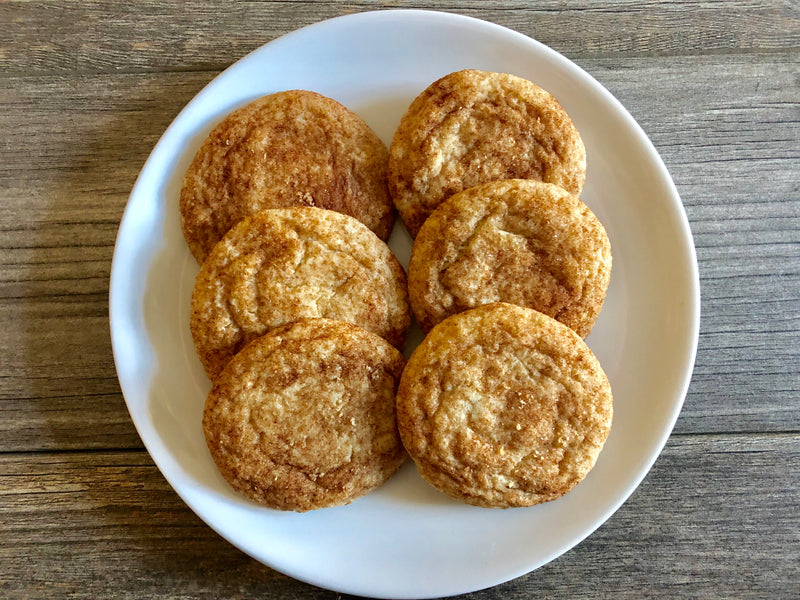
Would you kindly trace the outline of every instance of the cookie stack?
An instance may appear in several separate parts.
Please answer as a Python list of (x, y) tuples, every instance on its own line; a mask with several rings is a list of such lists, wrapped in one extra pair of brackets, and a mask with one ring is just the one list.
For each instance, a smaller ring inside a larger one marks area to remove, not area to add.
[(184, 237), (201, 266), (192, 295), (191, 331), (197, 353), (213, 385), (204, 409), (203, 426), (209, 450), (220, 472), (232, 487), (257, 502), (278, 509), (304, 511), (347, 503), (386, 482), (406, 458), (396, 427), (395, 394), (405, 362), (400, 350), (411, 320), (405, 271), (384, 241), (393, 226), (394, 210), (386, 188), (387, 148), (364, 122), (341, 104), (313, 92), (289, 91), (266, 96), (229, 115), (209, 134), (186, 173), (180, 203)]
[[(182, 227), (192, 253), (202, 264), (193, 292), (191, 330), (198, 355), (214, 385), (206, 401), (203, 424), (212, 459), (230, 485), (255, 501), (277, 509), (302, 511), (347, 503), (383, 484), (410, 453), (423, 477), (443, 492), (470, 504), (489, 507), (527, 506), (557, 498), (579, 483), (593, 466), (611, 427), (612, 399), (607, 377), (582, 338), (589, 334), (602, 306), (611, 273), (610, 245), (603, 226), (578, 196), (585, 182), (586, 156), (578, 131), (557, 101), (537, 85), (512, 75), (471, 70), (448, 74), (420, 94), (402, 119), (388, 152), (368, 126), (341, 104), (312, 92), (294, 91), (269, 95), (231, 114), (211, 132), (187, 172), (181, 196)], [(408, 277), (384, 241), (394, 219), (395, 206), (414, 241)], [(412, 310), (426, 336), (406, 364), (400, 353)]]
[(410, 299), (415, 316), (427, 336), (412, 355), (402, 376), (397, 398), (398, 424), (403, 443), (425, 479), (446, 494), (479, 507), (527, 506), (554, 499), (574, 488), (592, 468), (611, 428), (612, 392), (601, 366), (582, 338), (589, 334), (602, 307), (610, 277), (611, 251), (604, 227), (578, 196), (585, 182), (586, 160), (583, 143), (571, 119), (552, 95), (529, 81), (507, 74), (468, 70), (450, 74), (433, 83), (414, 100), (396, 131), (390, 150), (389, 187), (395, 204), (410, 234), (415, 238), (408, 274)]

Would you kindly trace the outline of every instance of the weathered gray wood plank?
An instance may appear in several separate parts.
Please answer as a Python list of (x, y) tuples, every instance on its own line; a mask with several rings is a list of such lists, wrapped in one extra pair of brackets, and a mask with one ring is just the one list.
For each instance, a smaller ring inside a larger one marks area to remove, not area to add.
[(0, 351), (0, 450), (19, 450), (142, 447), (119, 391), (111, 351), (108, 317), (108, 286), (114, 241), (127, 197), (143, 164), (164, 129), (187, 101), (213, 77), (211, 73), (158, 76), (45, 77), (5, 79), (0, 84), (0, 149), (4, 158), (0, 167), (0, 325)]
[(800, 396), (800, 144), (800, 55), (789, 54), (781, 56), (720, 56), (708, 61), (688, 58), (591, 61), (581, 63), (616, 95), (637, 119), (653, 141), (671, 172), (689, 216), (699, 261), (702, 299), (701, 335), (693, 383), (676, 430), (680, 432), (727, 431), (800, 431), (797, 401)]
[(169, 2), (37, 2), (15, 1), (0, 3), (0, 56), (5, 64), (0, 75), (14, 74), (172, 70), (218, 70), (257, 47), (289, 31), (328, 18), (361, 11), (394, 8), (424, 8), (454, 12), (489, 20), (529, 35), (572, 57), (605, 55), (677, 55), (719, 52), (746, 52), (755, 49), (797, 48), (800, 44), (800, 5), (790, 1), (755, 2), (743, 0), (720, 2), (698, 0), (671, 2), (664, 0), (597, 2), (586, 0), (566, 3), (554, 0), (534, 3), (514, 0), (492, 3), (476, 0), (457, 2), (451, 0), (378, 2), (373, 1), (335, 2), (180, 2), (174, 0)]
[[(649, 476), (629, 501), (603, 527), (573, 550), (534, 573), (493, 589), (465, 596), (472, 599), (541, 597), (546, 598), (795, 598), (800, 589), (800, 546), (797, 525), (800, 479), (800, 437), (776, 434), (756, 439), (750, 436), (674, 436)], [(255, 563), (212, 532), (183, 505), (143, 452), (0, 454), (0, 526), (1, 591), (4, 598), (220, 598), (338, 598), (336, 594), (302, 584)]]

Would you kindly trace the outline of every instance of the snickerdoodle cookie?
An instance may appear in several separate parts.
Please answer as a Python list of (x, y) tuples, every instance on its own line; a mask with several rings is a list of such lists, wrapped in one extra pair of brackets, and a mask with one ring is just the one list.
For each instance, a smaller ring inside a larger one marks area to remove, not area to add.
[(554, 185), (528, 180), (503, 180), (471, 188), (454, 195), (440, 205), (425, 222), (416, 237), (408, 272), (410, 300), (415, 315), (425, 331), (448, 316), (479, 305), (502, 301), (533, 308), (573, 328), (582, 338), (589, 334), (601, 309), (609, 283), (612, 262), (610, 244), (604, 228), (589, 208), (577, 197)]
[(273, 328), (302, 318), (323, 317), (351, 322), (383, 337), (396, 346), (402, 345), (410, 320), (406, 276), (402, 266), (385, 243), (356, 219), (333, 211), (307, 207), (263, 210), (246, 218), (233, 227), (215, 247), (201, 267), (193, 289), (190, 326), (195, 348), (211, 380), (244, 345)]
[(382, 485), (406, 458), (397, 432), (394, 406), (396, 389), (405, 362), (401, 354), (385, 340), (354, 325), (325, 319), (308, 319), (276, 329), (243, 348), (219, 375), (206, 401), (203, 423), (208, 448), (220, 472), (232, 487), (253, 500), (273, 508), (300, 512), (348, 503)]
[(261, 209), (297, 206), (311, 206), (334, 210), (357, 218), (384, 240), (388, 238), (394, 219), (394, 210), (386, 188), (387, 148), (361, 118), (336, 101), (311, 91), (293, 90), (265, 96), (231, 113), (211, 131), (186, 172), (180, 198), (183, 233), (192, 253), (201, 264), (214, 245), (233, 225), (244, 217)]
[(585, 181), (586, 163), (585, 149), (579, 134), (566, 112), (551, 94), (528, 80), (513, 75), (475, 70), (465, 70), (449, 74), (433, 83), (413, 101), (395, 133), (390, 149), (389, 170), (389, 187), (392, 198), (409, 232), (414, 237), (427, 216), (447, 197), (462, 190), (491, 181), (516, 178), (533, 179), (555, 184), (574, 194), (580, 194)]
[(402, 440), (423, 478), (444, 493), (470, 504), (488, 507), (527, 506), (556, 499), (576, 486), (594, 465), (609, 432), (612, 416), (612, 396), (609, 382), (596, 358), (575, 331), (534, 310), (497, 302), (454, 315), (436, 325), (412, 355), (404, 371), (397, 394), (397, 420)]

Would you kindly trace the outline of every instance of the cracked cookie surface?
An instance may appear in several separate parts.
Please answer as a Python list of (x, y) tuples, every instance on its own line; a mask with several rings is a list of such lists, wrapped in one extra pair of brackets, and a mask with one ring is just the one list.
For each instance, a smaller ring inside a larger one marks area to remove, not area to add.
[(391, 196), (410, 234), (414, 237), (429, 214), (450, 195), (480, 184), (503, 179), (532, 179), (555, 184), (576, 195), (581, 192), (585, 181), (586, 165), (585, 148), (578, 132), (566, 112), (552, 95), (532, 82), (513, 75), (475, 70), (465, 70), (449, 74), (433, 83), (413, 101), (395, 133), (390, 149), (388, 179)]
[(200, 269), (193, 292), (190, 328), (197, 353), (209, 377), (213, 380), (231, 358), (248, 342), (274, 328), (299, 319), (318, 317), (341, 320), (356, 324), (386, 339), (395, 346), (402, 346), (410, 320), (406, 276), (402, 266), (385, 243), (354, 218), (331, 211), (315, 208), (266, 209), (248, 217), (232, 228), (215, 247)]
[(452, 196), (438, 207), (426, 221), (415, 239), (408, 275), (410, 300), (414, 313), (422, 328), (426, 331), (448, 316), (479, 305), (502, 301), (535, 309), (569, 326), (583, 338), (589, 334), (602, 307), (611, 274), (611, 249), (605, 229), (588, 207), (577, 197), (554, 185), (528, 180), (503, 180), (471, 188)]
[(254, 501), (273, 508), (300, 512), (348, 503), (380, 486), (399, 468), (406, 456), (398, 435), (395, 418), (395, 393), (405, 361), (400, 353), (383, 339), (351, 324), (324, 319), (307, 319), (278, 328), (249, 344), (226, 367), (215, 382), (205, 404), (203, 426), (209, 451), (222, 475), (232, 487)]
[(560, 497), (580, 482), (592, 468), (609, 433), (612, 416), (612, 394), (608, 380), (595, 356), (573, 330), (534, 310), (497, 302), (455, 315), (437, 324), (411, 356), (401, 378), (397, 396), (397, 421), (403, 443), (423, 478), (444, 493), (472, 505), (500, 508), (533, 505)]
[(311, 206), (337, 211), (357, 218), (384, 240), (388, 238), (394, 219), (394, 212), (386, 184), (388, 149), (361, 118), (333, 99), (306, 90), (292, 90), (265, 96), (231, 113), (212, 130), (198, 151), (186, 173), (180, 197), (180, 207), (184, 236), (193, 255), (201, 264), (214, 245), (233, 225), (246, 216), (262, 209), (298, 206)]

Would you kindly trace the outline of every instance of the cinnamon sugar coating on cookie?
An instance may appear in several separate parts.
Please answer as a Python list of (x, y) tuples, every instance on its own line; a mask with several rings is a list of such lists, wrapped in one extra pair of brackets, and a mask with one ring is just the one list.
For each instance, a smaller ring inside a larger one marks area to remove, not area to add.
[(266, 209), (241, 221), (218, 243), (200, 269), (192, 296), (191, 331), (197, 352), (211, 380), (244, 345), (273, 328), (304, 318), (323, 317), (351, 322), (387, 339), (391, 344), (402, 346), (410, 320), (406, 276), (402, 266), (385, 243), (356, 219), (336, 212), (314, 208)]
[(596, 357), (571, 329), (534, 310), (497, 302), (454, 315), (438, 324), (413, 353), (402, 375), (397, 398), (397, 421), (403, 443), (423, 478), (443, 492), (466, 503), (487, 507), (529, 506), (557, 498), (574, 488), (592, 468), (608, 435), (612, 417), (612, 393), (607, 379)]
[(491, 181), (516, 178), (537, 180), (555, 184), (577, 195), (584, 186), (586, 167), (585, 149), (579, 134), (566, 112), (552, 95), (532, 82), (513, 75), (475, 70), (465, 70), (449, 74), (433, 83), (413, 101), (395, 133), (390, 149), (389, 170), (389, 187), (392, 198), (409, 232), (414, 237), (427, 216), (447, 197), (462, 190)]
[(452, 196), (438, 207), (426, 221), (416, 237), (409, 267), (409, 292), (413, 311), (423, 329), (428, 330), (447, 316), (479, 305), (502, 301), (533, 308), (554, 318), (572, 328), (583, 338), (589, 334), (601, 310), (609, 283), (612, 263), (610, 244), (604, 228), (589, 208), (577, 197), (554, 185), (528, 180), (503, 180), (471, 188)]
[(180, 199), (183, 232), (192, 253), (201, 264), (214, 245), (233, 225), (246, 216), (262, 209), (298, 206), (310, 206), (334, 210), (357, 218), (384, 240), (388, 238), (394, 219), (394, 210), (386, 188), (387, 148), (361, 118), (333, 99), (306, 90), (292, 90), (265, 96), (230, 114), (209, 133), (186, 173)]
[(219, 376), (207, 399), (202, 422), (209, 450), (221, 474), (232, 487), (249, 498), (269, 507), (300, 512), (345, 504), (379, 487), (395, 472), (405, 459), (395, 422), (394, 396), (405, 361), (400, 353), (385, 340), (349, 323), (312, 318), (281, 327), (258, 339), (240, 351)]

